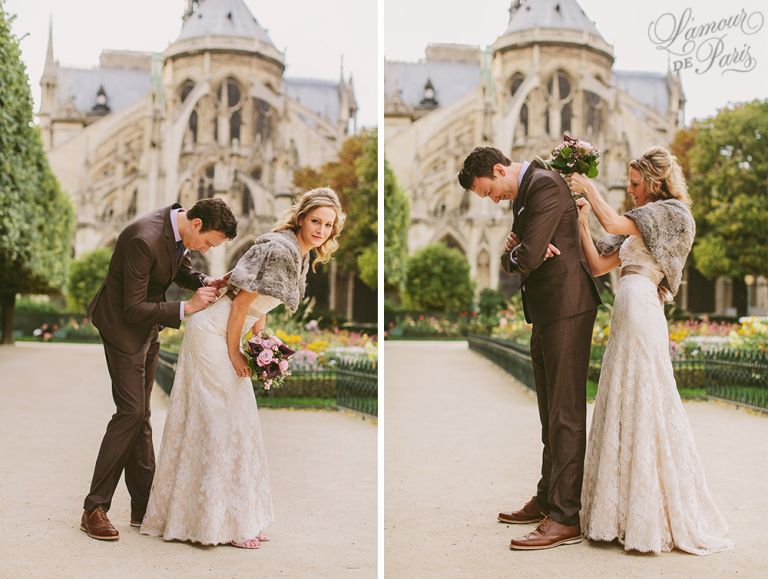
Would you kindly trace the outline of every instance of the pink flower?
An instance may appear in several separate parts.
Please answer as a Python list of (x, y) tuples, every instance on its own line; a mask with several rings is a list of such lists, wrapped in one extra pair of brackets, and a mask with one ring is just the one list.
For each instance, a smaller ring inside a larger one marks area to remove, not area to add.
[(281, 360), (278, 365), (281, 373), (285, 373), (288, 369), (290, 363), (286, 360)]
[(270, 390), (271, 385), (271, 381), (266, 381), (264, 384), (264, 390)]
[(257, 364), (262, 367), (269, 365), (272, 361), (274, 357), (271, 350), (268, 349), (261, 352), (258, 356), (256, 360)]

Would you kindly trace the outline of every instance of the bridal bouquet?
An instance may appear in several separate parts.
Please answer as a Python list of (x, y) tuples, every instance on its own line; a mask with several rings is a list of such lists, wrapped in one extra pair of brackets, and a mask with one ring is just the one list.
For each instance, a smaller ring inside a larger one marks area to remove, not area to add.
[(260, 382), (266, 391), (273, 387), (279, 388), (287, 376), (291, 375), (288, 359), (296, 352), (287, 346), (277, 336), (266, 336), (254, 335), (247, 343), (246, 353), (249, 360), (249, 366), (253, 372), (253, 376)]
[(562, 174), (578, 173), (583, 174), (592, 179), (598, 176), (598, 165), (601, 157), (601, 153), (595, 146), (590, 143), (569, 137), (568, 135), (564, 135), (564, 141), (554, 148), (551, 154), (551, 158), (547, 162), (552, 169)]

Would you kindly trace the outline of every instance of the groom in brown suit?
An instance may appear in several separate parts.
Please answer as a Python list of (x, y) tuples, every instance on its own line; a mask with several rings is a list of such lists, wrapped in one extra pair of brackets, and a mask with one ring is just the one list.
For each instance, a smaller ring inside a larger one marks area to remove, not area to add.
[[(160, 209), (137, 219), (126, 227), (118, 238), (109, 266), (107, 277), (88, 308), (89, 316), (102, 337), (116, 411), (108, 424), (97, 459), (89, 493), (85, 500), (81, 529), (94, 539), (116, 540), (120, 535), (107, 517), (113, 495), (123, 470), (131, 499), (131, 526), (140, 526), (146, 509), (154, 473), (155, 462), (150, 421), (150, 395), (156, 368), (159, 348), (158, 333), (162, 327), (178, 328), (184, 316), (206, 308), (215, 298), (219, 288), (226, 284), (226, 278), (211, 278), (192, 270), (188, 252), (194, 250), (203, 252), (236, 236), (237, 224), (232, 212), (220, 198), (202, 199), (186, 212), (178, 204)], [(165, 302), (165, 294), (172, 282), (196, 292), (187, 302)]]
[(478, 146), (466, 159), (458, 178), (462, 187), (496, 203), (505, 200), (513, 200), (514, 224), (500, 263), (502, 267), (509, 274), (519, 273), (525, 318), (533, 327), (530, 345), (542, 431), (543, 450), (541, 476), (536, 494), (521, 510), (499, 513), (498, 520), (505, 523), (539, 523), (534, 531), (511, 542), (510, 549), (531, 550), (544, 549), (581, 541), (579, 517), (584, 458), (586, 445), (586, 384), (593, 325), (600, 299), (579, 241), (578, 211), (568, 186), (560, 175), (548, 169), (540, 161), (513, 163), (496, 148)]

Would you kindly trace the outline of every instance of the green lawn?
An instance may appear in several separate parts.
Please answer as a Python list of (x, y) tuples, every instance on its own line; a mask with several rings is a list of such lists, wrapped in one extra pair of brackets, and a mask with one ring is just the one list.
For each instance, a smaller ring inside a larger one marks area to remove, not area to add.
[(293, 408), (310, 409), (314, 408), (319, 409), (333, 409), (336, 405), (336, 398), (310, 398), (288, 397), (268, 397), (260, 396), (256, 398), (258, 406), (262, 408)]
[[(683, 400), (702, 399), (707, 399), (707, 394), (705, 388), (679, 388), (678, 391)], [(595, 398), (597, 393), (597, 383), (592, 380), (588, 380), (587, 387), (587, 399), (592, 402)]]

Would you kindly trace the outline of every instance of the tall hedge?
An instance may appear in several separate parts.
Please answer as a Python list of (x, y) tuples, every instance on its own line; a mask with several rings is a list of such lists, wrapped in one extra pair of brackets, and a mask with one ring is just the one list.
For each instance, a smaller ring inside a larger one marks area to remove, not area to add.
[(408, 258), (405, 279), (405, 287), (408, 304), (411, 308), (429, 312), (452, 312), (456, 313), (471, 309), (475, 285), (470, 276), (470, 266), (465, 255), (458, 250), (450, 248), (441, 243), (434, 243), (419, 250)]
[(11, 30), (12, 19), (6, 12), (4, 3), (0, 0), (0, 280), (0, 308), (2, 312), (3, 344), (13, 343), (13, 319), (16, 293), (52, 293), (60, 290), (66, 283), (74, 233), (74, 211), (71, 201), (62, 191), (48, 164), (37, 127), (33, 123), (33, 105), (25, 66), (22, 62), (18, 38)]

